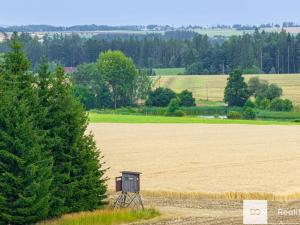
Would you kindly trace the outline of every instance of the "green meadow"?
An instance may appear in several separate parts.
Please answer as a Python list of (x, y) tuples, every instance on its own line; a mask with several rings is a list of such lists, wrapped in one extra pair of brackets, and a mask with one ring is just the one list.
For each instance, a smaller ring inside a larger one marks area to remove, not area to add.
[(238, 124), (261, 125), (300, 125), (296, 122), (274, 121), (250, 120), (239, 120), (221, 119), (215, 118), (217, 119), (211, 119), (196, 117), (174, 117), (156, 116), (134, 115), (129, 115), (107, 114), (89, 113), (90, 123), (127, 123), (144, 124), (148, 123), (167, 124)]

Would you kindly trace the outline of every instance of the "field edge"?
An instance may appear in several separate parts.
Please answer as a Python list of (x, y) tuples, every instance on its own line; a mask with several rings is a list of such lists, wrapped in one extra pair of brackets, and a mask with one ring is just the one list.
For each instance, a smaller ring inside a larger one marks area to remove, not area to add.
[(153, 124), (231, 124), (254, 125), (300, 125), (300, 124), (296, 122), (275, 121), (253, 120), (241, 120), (219, 119), (207, 119), (195, 117), (171, 117), (157, 116), (135, 115), (131, 115), (109, 114), (103, 114), (93, 113), (89, 113), (89, 123), (117, 123), (140, 124), (148, 124), (146, 123)]

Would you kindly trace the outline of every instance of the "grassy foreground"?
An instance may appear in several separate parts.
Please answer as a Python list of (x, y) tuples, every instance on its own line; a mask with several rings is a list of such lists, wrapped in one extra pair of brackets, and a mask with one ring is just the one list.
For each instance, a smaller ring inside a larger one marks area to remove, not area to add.
[(84, 212), (66, 215), (58, 219), (51, 220), (40, 223), (37, 225), (107, 225), (120, 224), (138, 221), (139, 220), (147, 220), (155, 217), (160, 215), (159, 212), (154, 209), (148, 209), (137, 211), (132, 210), (128, 209), (122, 210), (115, 210), (117, 211), (109, 210), (100, 210), (92, 212)]
[(241, 120), (219, 119), (209, 119), (193, 117), (174, 117), (154, 116), (132, 115), (105, 114), (89, 113), (90, 122), (93, 123), (132, 123), (141, 124), (150, 123), (173, 124), (181, 124), (179, 123), (186, 124), (198, 123), (207, 124), (242, 124), (263, 125), (299, 125), (299, 123), (293, 122), (270, 121), (250, 120)]

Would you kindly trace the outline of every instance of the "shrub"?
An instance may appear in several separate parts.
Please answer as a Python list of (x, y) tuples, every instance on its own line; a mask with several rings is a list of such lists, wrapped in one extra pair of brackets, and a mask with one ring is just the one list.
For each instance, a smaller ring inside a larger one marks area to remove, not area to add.
[(89, 110), (93, 108), (95, 108), (95, 96), (92, 91), (92, 90), (85, 86), (81, 85), (74, 85), (73, 88), (73, 93), (75, 97), (77, 97), (80, 102), (84, 105), (87, 110)]
[(229, 111), (227, 116), (229, 120), (230, 119), (242, 119), (243, 118), (243, 114), (241, 112), (235, 111)]
[(256, 96), (254, 97), (260, 96), (267, 91), (268, 87), (268, 82), (266, 80), (262, 80), (258, 77), (253, 77), (249, 79), (248, 84), (248, 88), (250, 95)]
[(256, 100), (256, 104), (259, 109), (267, 110), (271, 107), (270, 106), (271, 101), (269, 99), (265, 98), (261, 99), (263, 98), (257, 97)]
[(178, 98), (175, 98), (171, 100), (168, 106), (167, 110), (165, 114), (167, 116), (184, 116), (184, 112), (183, 111), (179, 109), (180, 102)]
[(245, 108), (255, 108), (256, 106), (254, 102), (250, 99), (248, 99), (245, 104), (244, 107)]
[(282, 96), (283, 91), (282, 88), (281, 89), (278, 85), (274, 84), (270, 84), (268, 87), (266, 94), (266, 98), (270, 99), (268, 100), (274, 100), (272, 99), (279, 98), (281, 96)]
[(185, 114), (182, 110), (177, 110), (174, 112), (174, 116), (178, 117), (182, 117), (186, 115)]
[(150, 91), (150, 92), (147, 99), (145, 104), (148, 106), (163, 107), (167, 107), (171, 100), (172, 99), (176, 97), (176, 93), (170, 89), (166, 88), (159, 87), (153, 91)]
[(243, 117), (244, 119), (253, 120), (256, 118), (256, 113), (254, 109), (252, 108), (247, 107), (243, 112)]
[(195, 98), (193, 98), (193, 96), (192, 92), (188, 91), (189, 90), (186, 90), (182, 91), (182, 92), (178, 94), (179, 100), (180, 98), (181, 104), (179, 105), (186, 107), (191, 107), (196, 105), (195, 102)]
[(268, 81), (264, 80), (262, 80), (258, 77), (253, 77), (249, 79), (248, 84), (248, 88), (250, 95), (253, 95), (254, 97), (258, 97), (262, 99), (266, 98), (270, 100), (272, 100), (281, 96), (283, 91), (282, 90), (278, 85), (274, 84), (269, 84)]
[(273, 100), (272, 99), (270, 106), (270, 110), (275, 111), (284, 111), (288, 112), (292, 110), (293, 108), (293, 104), (290, 100), (286, 99), (281, 99), (277, 98)]

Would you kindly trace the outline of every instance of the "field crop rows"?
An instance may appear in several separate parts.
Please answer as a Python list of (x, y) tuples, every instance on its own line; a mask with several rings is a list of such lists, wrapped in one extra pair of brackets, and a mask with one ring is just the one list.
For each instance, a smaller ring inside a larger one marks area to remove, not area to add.
[(298, 178), (300, 174), (300, 126), (269, 126), (214, 124), (110, 124), (90, 124), (89, 129), (94, 133), (97, 144), (105, 156), (106, 166), (110, 168), (107, 173), (109, 179), (109, 188), (114, 189), (114, 178), (123, 170), (129, 170), (142, 172), (142, 190), (153, 191), (192, 192), (213, 193), (236, 192), (253, 193), (258, 192), (278, 194), (290, 194), (299, 192), (300, 182)]

